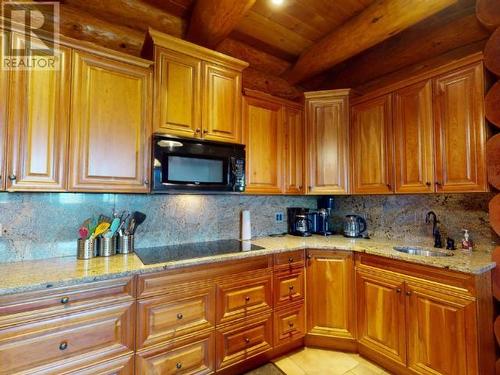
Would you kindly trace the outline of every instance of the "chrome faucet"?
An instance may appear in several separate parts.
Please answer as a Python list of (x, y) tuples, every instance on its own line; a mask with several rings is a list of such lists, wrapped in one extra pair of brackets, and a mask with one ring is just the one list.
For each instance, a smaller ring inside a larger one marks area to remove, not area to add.
[(437, 248), (443, 248), (442, 243), (441, 234), (438, 228), (439, 219), (438, 221), (437, 216), (434, 211), (429, 211), (426, 215), (425, 223), (428, 224), (432, 223), (433, 227), (432, 231), (434, 238), (434, 247)]

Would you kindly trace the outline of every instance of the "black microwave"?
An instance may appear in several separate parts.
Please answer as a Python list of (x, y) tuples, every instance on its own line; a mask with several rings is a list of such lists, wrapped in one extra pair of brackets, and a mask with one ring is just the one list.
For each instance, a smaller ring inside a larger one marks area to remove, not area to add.
[(243, 145), (193, 139), (154, 134), (152, 147), (153, 159), (152, 193), (200, 193), (204, 192), (213, 193), (233, 192), (238, 193), (245, 192), (245, 146)]

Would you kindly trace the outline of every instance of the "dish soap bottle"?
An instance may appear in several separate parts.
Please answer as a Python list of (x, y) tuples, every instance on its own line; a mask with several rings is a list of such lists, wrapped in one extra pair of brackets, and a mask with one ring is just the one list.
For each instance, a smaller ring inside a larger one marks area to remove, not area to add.
[(467, 229), (463, 229), (464, 235), (464, 237), (462, 241), (462, 249), (465, 249), (471, 251), (473, 250), (473, 242), (470, 238), (469, 233)]

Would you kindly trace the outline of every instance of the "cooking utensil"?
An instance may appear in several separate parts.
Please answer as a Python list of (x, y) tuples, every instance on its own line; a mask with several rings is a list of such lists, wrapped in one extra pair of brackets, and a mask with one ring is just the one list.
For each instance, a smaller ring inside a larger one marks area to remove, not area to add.
[(83, 240), (86, 240), (88, 238), (89, 234), (89, 229), (85, 226), (81, 226), (83, 227), (80, 227), (78, 232), (79, 234), (79, 238)]
[(114, 236), (119, 227), (121, 222), (119, 218), (114, 218), (112, 221), (112, 222), (108, 231), (108, 232), (105, 233), (104, 237), (106, 238), (110, 238)]
[(98, 223), (100, 224), (105, 222), (110, 224), (112, 221), (112, 219), (111, 218), (101, 214), (100, 216), (99, 214), (99, 218)]
[(91, 239), (94, 239), (100, 235), (104, 233), (109, 229), (110, 225), (110, 224), (106, 222), (102, 222), (97, 226), (95, 230), (91, 236)]
[(143, 213), (135, 211), (134, 213), (133, 211), (131, 222), (133, 219), (133, 226), (131, 227), (129, 227), (130, 232), (128, 233), (133, 234), (134, 234), (138, 226), (144, 222), (146, 218), (146, 215)]
[(136, 222), (134, 218), (132, 217), (129, 222), (128, 227), (126, 231), (126, 233), (127, 235), (132, 234), (134, 234), (136, 225)]
[(119, 227), (117, 231), (118, 231), (119, 235), (123, 235), (124, 233), (124, 228), (128, 219), (130, 215), (131, 214), (126, 211), (125, 210), (122, 214), (121, 218), (121, 222)]

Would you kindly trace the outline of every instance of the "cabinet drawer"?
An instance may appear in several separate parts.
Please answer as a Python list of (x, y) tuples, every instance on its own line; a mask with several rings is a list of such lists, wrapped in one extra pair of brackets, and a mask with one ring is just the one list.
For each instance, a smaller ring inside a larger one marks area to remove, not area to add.
[(299, 251), (282, 252), (284, 253), (275, 254), (274, 257), (275, 266), (281, 266), (286, 265), (299, 266), (304, 263), (305, 257), (304, 250), (297, 250)]
[(305, 308), (303, 302), (289, 308), (279, 310), (274, 313), (274, 345), (277, 346), (285, 344), (305, 336)]
[(217, 369), (224, 368), (259, 354), (261, 354), (272, 348), (272, 314), (264, 314), (236, 326), (232, 325), (218, 329), (216, 333), (217, 363)]
[(63, 373), (66, 366), (74, 367), (76, 363), (91, 364), (131, 352), (134, 348), (133, 341), (133, 327), (135, 319), (135, 307), (133, 302), (127, 302), (80, 313), (62, 316), (20, 325), (4, 327), (0, 330), (0, 361), (1, 365), (0, 374), (8, 374), (20, 372), (33, 373), (47, 373), (52, 368), (57, 368), (57, 372)]
[(136, 374), (160, 374), (164, 375), (173, 374), (208, 374), (214, 372), (215, 344), (214, 330), (202, 336), (185, 341), (170, 342), (168, 345), (160, 347), (157, 346), (153, 349), (140, 353), (136, 355)]
[(274, 283), (275, 305), (280, 306), (284, 305), (304, 299), (304, 270), (299, 268), (289, 272), (285, 271), (274, 275)]
[(139, 300), (138, 305), (137, 342), (137, 348), (138, 350), (147, 346), (203, 330), (214, 326), (215, 320), (215, 287), (210, 287), (203, 290), (196, 291), (189, 295), (178, 296), (178, 298), (158, 297), (149, 299)]
[(242, 277), (237, 277), (230, 281), (218, 285), (217, 290), (217, 324), (223, 323), (255, 314), (272, 310), (272, 270), (254, 271), (254, 275), (249, 275)]
[[(118, 358), (82, 369), (75, 369), (63, 373), (66, 375), (134, 375), (134, 355), (132, 354), (126, 355), (128, 356)], [(56, 372), (53, 374), (61, 375), (61, 373)]]
[(134, 296), (134, 278), (121, 278), (118, 279), (95, 282), (69, 287), (24, 293), (0, 297), (0, 326), (16, 323), (23, 323), (29, 320), (39, 319), (63, 313), (66, 314), (88, 308), (94, 308), (122, 301), (132, 301)]

